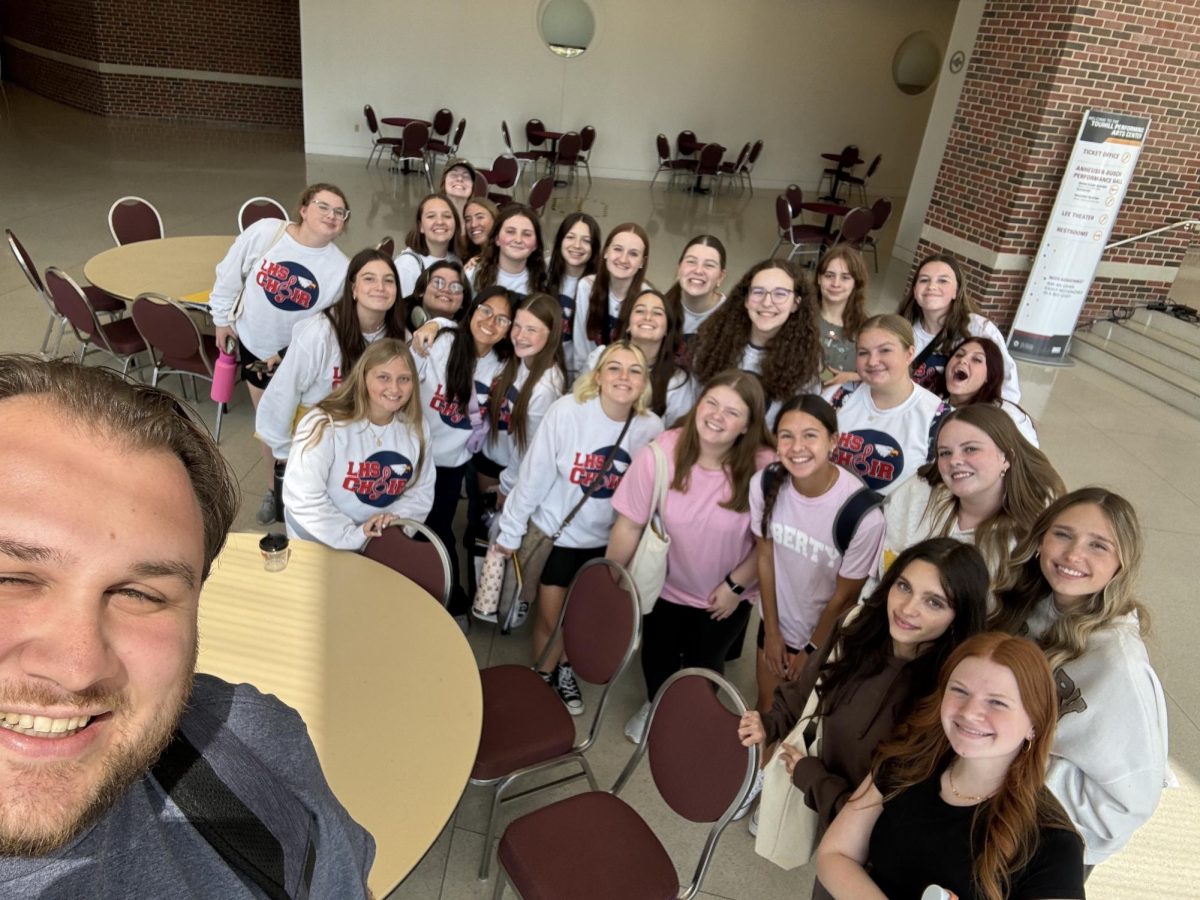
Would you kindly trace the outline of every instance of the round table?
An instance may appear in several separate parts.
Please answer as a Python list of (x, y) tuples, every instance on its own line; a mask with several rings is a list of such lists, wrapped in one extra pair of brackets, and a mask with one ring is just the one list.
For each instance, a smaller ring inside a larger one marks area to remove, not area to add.
[(187, 303), (206, 304), (215, 279), (215, 267), (225, 256), (234, 240), (234, 236), (183, 236), (144, 241), (115, 247), (94, 256), (83, 266), (86, 279), (112, 296), (131, 301), (143, 292), (156, 292)]
[(350, 814), (376, 838), (376, 857), (368, 882), (376, 897), (384, 897), (414, 868), (439, 834), (458, 803), (474, 763), (482, 724), (482, 697), (477, 665), (463, 634), (445, 610), (426, 592), (393, 570), (357, 554), (306, 541), (291, 540), (291, 558), (284, 572), (266, 573), (258, 545), (260, 534), (232, 533), (203, 590), (199, 610), (200, 650), (198, 669), (235, 683), (248, 682), (297, 709), (305, 720), (329, 784)]

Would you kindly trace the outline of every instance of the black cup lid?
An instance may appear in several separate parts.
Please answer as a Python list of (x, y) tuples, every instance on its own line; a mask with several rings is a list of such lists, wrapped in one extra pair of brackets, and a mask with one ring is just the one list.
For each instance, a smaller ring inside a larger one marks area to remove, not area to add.
[(276, 533), (269, 533), (262, 537), (259, 543), (260, 549), (264, 552), (276, 552), (281, 551), (287, 548), (289, 542), (286, 534)]

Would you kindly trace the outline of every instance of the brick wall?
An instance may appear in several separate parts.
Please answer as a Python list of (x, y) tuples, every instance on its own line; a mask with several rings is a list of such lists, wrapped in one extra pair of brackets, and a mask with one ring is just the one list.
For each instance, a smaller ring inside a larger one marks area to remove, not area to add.
[[(1114, 241), (1200, 214), (1200, 157), (1197, 140), (1200, 117), (1200, 13), (1197, 4), (1159, 0), (1030, 4), (1025, 0), (988, 0), (925, 223), (991, 252), (1035, 256), (1085, 109), (1095, 108), (1151, 117), (1150, 133), (1111, 236)], [(967, 263), (972, 293), (1002, 329), (1012, 321), (1027, 277), (1025, 272), (993, 270), (977, 262)], [(1165, 299), (1169, 282), (1096, 278), (1082, 314), (1085, 319), (1106, 315), (1110, 310)], [(1107, 251), (1103, 261), (1177, 267), (1189, 245), (1189, 234), (1178, 231)], [(923, 240), (918, 260), (936, 248)]]
[[(18, 2), (0, 3), (0, 28), (5, 36), (42, 48), (98, 63), (190, 70), (202, 73), (296, 79), (301, 78), (299, 0), (251, 0), (241, 4), (226, 0), (207, 0), (203, 4), (181, 0), (60, 0), (54, 3)], [(300, 87), (253, 84), (149, 73), (125, 74), (102, 72), (39, 56), (8, 44), (4, 55), (8, 78), (47, 97), (102, 115), (211, 121), (301, 129), (302, 125), (302, 96)]]

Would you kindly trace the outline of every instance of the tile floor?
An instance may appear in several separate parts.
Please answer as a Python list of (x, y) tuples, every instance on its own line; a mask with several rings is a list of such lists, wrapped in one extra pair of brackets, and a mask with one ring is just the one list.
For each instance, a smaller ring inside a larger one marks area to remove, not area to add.
[[(0, 122), (0, 225), (14, 229), (42, 268), (56, 264), (79, 278), (89, 257), (111, 245), (105, 217), (112, 200), (126, 193), (144, 196), (160, 209), (168, 235), (233, 233), (238, 206), (251, 195), (267, 194), (291, 206), (305, 184), (324, 179), (346, 189), (354, 212), (348, 235), (339, 243), (350, 253), (390, 233), (401, 240), (424, 186), (417, 177), (396, 179), (383, 168), (364, 169), (363, 159), (305, 156), (300, 138), (289, 134), (106, 120), (68, 109), (8, 86), (11, 109)], [(1195, 674), (1195, 644), (1200, 628), (1186, 604), (1195, 583), (1183, 563), (1194, 556), (1200, 528), (1200, 423), (1083, 364), (1066, 369), (1020, 365), (1024, 404), (1038, 422), (1043, 445), (1070, 487), (1097, 482), (1123, 492), (1137, 505), (1146, 529), (1147, 552), (1140, 592), (1156, 616), (1150, 651), (1168, 695), (1172, 761), (1183, 787), (1165, 794), (1159, 812), (1121, 855), (1098, 869), (1087, 886), (1092, 898), (1194, 897), (1200, 874), (1194, 836), (1200, 832), (1200, 683)], [(774, 246), (773, 189), (723, 194), (714, 201), (639, 183), (596, 180), (558, 192), (546, 220), (551, 232), (564, 214), (581, 206), (608, 228), (627, 219), (642, 222), (651, 236), (650, 278), (668, 285), (685, 239), (708, 230), (728, 244), (730, 283)], [(486, 808), (482, 791), (468, 788), (457, 811), (423, 861), (390, 898), (490, 898), (491, 887), (475, 880)], [(722, 838), (702, 896), (728, 898), (806, 897), (814, 874), (809, 866), (786, 874), (756, 857), (745, 825), (733, 825)], [(36, 351), (46, 316), (8, 253), (0, 259), (0, 351)], [(236, 527), (250, 530), (266, 476), (252, 434), (249, 404), (241, 394), (225, 420), (222, 448), (240, 476), (246, 496)], [(592, 758), (599, 779), (610, 784), (632, 747), (622, 737), (623, 723), (642, 700), (635, 672), (614, 688), (616, 701)], [(704, 830), (679, 825), (665, 810), (641, 771), (629, 795), (654, 824), (683, 871), (691, 870)], [(528, 643), (523, 637), (497, 638), (481, 627), (469, 639), (480, 665), (526, 660)], [(748, 654), (728, 672), (746, 696), (753, 696), (753, 667)], [(1176, 300), (1200, 306), (1200, 285), (1193, 270), (1180, 280)], [(876, 310), (892, 309), (899, 298), (872, 296)], [(506, 815), (531, 807), (520, 800)]]

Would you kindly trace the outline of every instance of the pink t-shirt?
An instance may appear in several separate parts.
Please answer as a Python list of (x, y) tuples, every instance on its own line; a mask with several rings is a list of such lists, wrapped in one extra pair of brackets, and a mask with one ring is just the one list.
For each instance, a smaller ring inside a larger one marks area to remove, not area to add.
[[(781, 632), (786, 643), (793, 648), (802, 648), (809, 640), (835, 590), (838, 576), (850, 579), (866, 578), (872, 571), (881, 551), (885, 535), (885, 519), (880, 508), (871, 509), (860, 522), (844, 557), (838, 554), (834, 541), (834, 521), (845, 500), (862, 486), (862, 480), (839, 467), (839, 477), (832, 488), (817, 498), (808, 498), (799, 493), (786, 473), (772, 512), (769, 537), (773, 541), (776, 599)], [(751, 481), (750, 497), (753, 533), (760, 537), (763, 508), (763, 479), (761, 473)]]
[[(687, 493), (668, 489), (662, 520), (672, 541), (668, 553), (668, 574), (661, 599), (682, 605), (707, 609), (709, 596), (723, 581), (725, 576), (752, 552), (754, 543), (750, 530), (750, 512), (737, 513), (719, 505), (730, 498), (730, 486), (725, 472), (702, 469), (697, 465), (692, 468)], [(616, 511), (639, 524), (646, 524), (652, 507), (655, 470), (654, 452), (648, 445), (637, 452), (613, 497), (612, 506)], [(668, 480), (673, 479), (675, 471), (675, 449), (681, 434), (681, 429), (671, 429), (658, 436), (655, 441), (665, 450), (668, 466)], [(765, 448), (759, 453), (758, 466), (764, 466), (774, 458), (774, 452)], [(746, 599), (757, 597), (755, 586), (742, 596)]]

